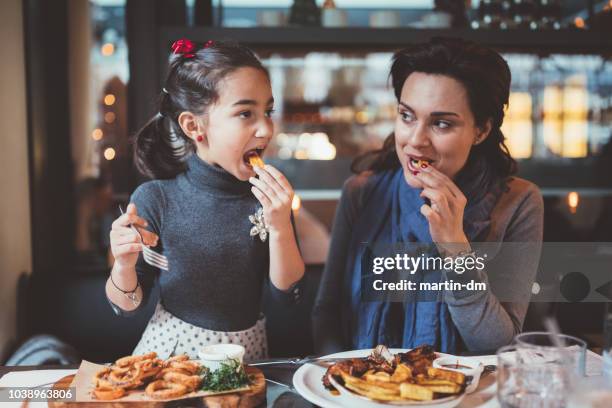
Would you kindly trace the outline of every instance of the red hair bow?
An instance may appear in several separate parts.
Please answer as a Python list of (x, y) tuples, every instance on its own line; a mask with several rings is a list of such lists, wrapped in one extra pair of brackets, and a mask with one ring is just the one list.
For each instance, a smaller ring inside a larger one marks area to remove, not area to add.
[(190, 39), (183, 38), (176, 41), (172, 44), (171, 48), (174, 54), (182, 54), (186, 58), (191, 58), (195, 56), (196, 49), (195, 45)]

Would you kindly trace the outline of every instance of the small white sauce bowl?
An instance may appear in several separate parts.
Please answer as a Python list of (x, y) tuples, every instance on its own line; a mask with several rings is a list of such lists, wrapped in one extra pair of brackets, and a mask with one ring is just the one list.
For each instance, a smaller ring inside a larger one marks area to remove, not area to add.
[(236, 344), (216, 344), (214, 345), (209, 345), (204, 347), (198, 352), (198, 356), (202, 365), (207, 367), (209, 370), (214, 371), (220, 368), (222, 363), (227, 363), (231, 360), (236, 360), (242, 365), (245, 349), (243, 346)]
[[(466, 388), (465, 392), (469, 394), (475, 391), (478, 386), (479, 380), (484, 368), (483, 364), (472, 358), (467, 357), (449, 356), (444, 356), (433, 361), (433, 366), (437, 368), (449, 370), (463, 373), (467, 377), (472, 377), (470, 384)], [(459, 364), (459, 368), (452, 367)]]

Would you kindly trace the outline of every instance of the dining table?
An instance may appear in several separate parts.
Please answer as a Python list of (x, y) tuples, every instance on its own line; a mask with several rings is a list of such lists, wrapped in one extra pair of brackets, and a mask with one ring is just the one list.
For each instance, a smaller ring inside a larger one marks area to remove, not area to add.
[[(293, 378), (296, 371), (300, 366), (292, 362), (296, 359), (286, 359), (286, 364), (279, 358), (273, 360), (279, 364), (263, 364), (258, 366), (264, 374), (267, 382), (265, 406), (276, 408), (309, 408), (318, 406), (304, 398), (294, 387)], [(70, 374), (75, 374), (78, 369), (78, 365), (64, 366), (0, 366), (0, 389), (6, 389), (12, 387), (28, 388), (32, 387), (47, 386)], [(482, 377), (476, 390), (472, 393), (467, 395), (458, 406), (458, 408), (495, 408), (500, 407), (496, 394), (497, 389), (496, 372), (494, 371)], [(602, 356), (587, 349), (585, 373), (587, 377), (602, 375), (603, 365)], [(31, 408), (46, 407), (48, 403), (41, 401), (9, 401), (5, 399), (0, 402), (1, 407), (10, 407)], [(474, 356), (486, 365), (495, 365), (497, 360), (495, 354)], [(253, 361), (256, 363), (269, 363), (273, 359)], [(343, 407), (339, 403), (336, 407)]]

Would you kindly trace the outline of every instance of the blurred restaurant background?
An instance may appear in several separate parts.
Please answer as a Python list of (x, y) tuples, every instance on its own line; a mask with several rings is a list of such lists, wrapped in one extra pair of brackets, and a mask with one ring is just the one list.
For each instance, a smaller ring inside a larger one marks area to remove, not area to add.
[[(269, 340), (273, 355), (312, 354), (309, 315), (327, 250), (335, 208), (352, 160), (361, 153), (379, 147), (392, 130), (397, 106), (387, 78), (393, 50), (437, 36), (457, 36), (495, 47), (508, 60), (512, 73), (512, 91), (503, 129), (511, 153), (519, 160), (519, 175), (539, 185), (545, 198), (545, 242), (612, 242), (612, 1), (548, 0), (92, 0), (3, 0), (0, 6), (0, 31), (6, 53), (1, 65), (0, 130), (4, 144), (0, 150), (1, 209), (0, 290), (0, 364), (30, 337), (41, 333), (55, 336), (89, 360), (107, 361), (132, 351), (157, 300), (153, 296), (146, 312), (133, 319), (115, 318), (105, 298), (103, 285), (112, 264), (108, 233), (120, 205), (128, 202), (130, 194), (145, 179), (137, 174), (131, 158), (130, 136), (154, 114), (154, 103), (162, 88), (170, 43), (183, 36), (201, 44), (208, 40), (233, 39), (254, 48), (269, 70), (275, 99), (276, 135), (265, 159), (283, 170), (298, 192), (294, 204), (300, 241), (308, 266), (308, 291), (296, 318), (269, 309)], [(594, 350), (603, 346), (607, 303), (564, 302), (532, 306), (526, 324), (529, 329), (539, 328), (538, 314), (544, 309), (556, 315), (564, 332), (584, 338)]]

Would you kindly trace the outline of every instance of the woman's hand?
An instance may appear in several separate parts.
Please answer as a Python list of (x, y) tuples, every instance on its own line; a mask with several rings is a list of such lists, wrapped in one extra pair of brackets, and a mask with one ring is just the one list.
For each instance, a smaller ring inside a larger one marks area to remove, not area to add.
[[(430, 200), (430, 205), (424, 204), (420, 210), (423, 215), (428, 220), (430, 232), (433, 240), (443, 252), (458, 252), (469, 248), (469, 243), (463, 228), (464, 209), (467, 203), (466, 197), (450, 178), (430, 165), (417, 174), (417, 178), (422, 184), (423, 191), (419, 195)], [(444, 245), (446, 244), (463, 244), (461, 245)], [(450, 247), (456, 250), (450, 251)]]
[(142, 236), (145, 245), (156, 246), (158, 241), (158, 236), (154, 233), (146, 230), (147, 222), (146, 220), (138, 216), (135, 204), (130, 203), (127, 208), (126, 213), (120, 216), (113, 222), (110, 237), (111, 250), (117, 265), (122, 268), (132, 268), (136, 265), (138, 258), (138, 254), (142, 249), (141, 240), (138, 234), (128, 226), (131, 224), (139, 230)]
[(260, 178), (251, 177), (249, 180), (253, 186), (251, 189), (255, 196), (262, 205), (264, 213), (264, 220), (271, 232), (291, 231), (291, 221), (290, 223), (291, 208), (294, 192), (291, 185), (283, 174), (271, 165), (266, 165), (262, 168), (254, 165), (254, 170)]

